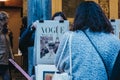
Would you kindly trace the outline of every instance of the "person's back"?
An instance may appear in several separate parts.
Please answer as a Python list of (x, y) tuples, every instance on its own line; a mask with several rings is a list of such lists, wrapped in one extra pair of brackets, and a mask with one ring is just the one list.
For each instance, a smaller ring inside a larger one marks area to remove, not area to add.
[[(64, 45), (65, 45), (65, 42), (72, 33), (71, 47), (72, 59), (72, 80), (110, 80), (110, 79), (114, 65), (115, 62), (120, 49), (120, 40), (113, 34), (112, 33), (114, 29), (113, 28), (111, 24), (103, 12), (100, 6), (94, 2), (92, 1), (83, 1), (78, 7), (76, 11), (76, 13), (72, 28), (72, 30), (68, 32), (65, 33), (62, 40), (61, 41), (58, 50), (56, 54), (55, 65), (57, 65)], [(70, 58), (69, 51), (69, 42), (68, 42), (65, 49), (63, 53), (63, 56), (58, 67), (58, 70), (62, 72), (67, 72), (69, 75), (70, 71), (70, 65), (69, 56)]]
[[(118, 53), (118, 51), (120, 48), (120, 42), (113, 34), (97, 33), (93, 33), (88, 30), (87, 32), (86, 30), (86, 32), (93, 42), (96, 47), (100, 53), (107, 67), (105, 69), (105, 67), (99, 55), (87, 37), (84, 33), (83, 31), (77, 31), (73, 33), (72, 40), (72, 53), (73, 65), (75, 66), (72, 66), (73, 72), (73, 77), (75, 77), (75, 80), (81, 79), (98, 80), (107, 80), (107, 76), (106, 73), (110, 77), (115, 60)], [(68, 47), (70, 46), (68, 45), (67, 44), (65, 51), (66, 52), (70, 51), (69, 50)], [(69, 54), (68, 54), (63, 57), (65, 57), (69, 56)], [(67, 33), (65, 34), (69, 34), (71, 33)], [(68, 37), (64, 37), (65, 39)], [(66, 66), (70, 66), (68, 65), (70, 64), (66, 65)], [(65, 44), (63, 43), (64, 44), (60, 46), (62, 46)], [(76, 46), (77, 43), (77, 48)], [(107, 73), (106, 72), (107, 70)]]

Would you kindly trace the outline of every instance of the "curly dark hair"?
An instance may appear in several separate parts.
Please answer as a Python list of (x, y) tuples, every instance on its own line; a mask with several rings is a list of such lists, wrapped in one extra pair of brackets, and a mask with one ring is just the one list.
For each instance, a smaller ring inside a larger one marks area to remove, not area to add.
[(109, 20), (104, 13), (99, 5), (93, 1), (83, 1), (83, 3), (82, 1), (76, 10), (76, 13), (75, 18), (73, 24), (73, 29), (72, 27), (73, 31), (80, 30), (84, 30), (89, 29), (94, 32), (103, 32), (108, 33), (113, 32), (113, 28), (110, 22), (109, 21)]

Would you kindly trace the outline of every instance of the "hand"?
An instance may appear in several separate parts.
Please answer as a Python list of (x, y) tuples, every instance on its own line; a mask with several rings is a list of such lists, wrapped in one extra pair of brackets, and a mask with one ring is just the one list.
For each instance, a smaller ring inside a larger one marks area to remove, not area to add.
[(31, 27), (32, 30), (35, 30), (37, 26), (37, 22), (38, 23), (40, 22), (37, 20), (34, 22), (33, 23)]

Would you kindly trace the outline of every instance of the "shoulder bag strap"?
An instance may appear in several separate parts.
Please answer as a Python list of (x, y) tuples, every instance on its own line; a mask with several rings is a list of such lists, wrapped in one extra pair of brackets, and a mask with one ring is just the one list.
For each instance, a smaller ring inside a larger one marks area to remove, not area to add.
[(63, 53), (66, 47), (68, 41), (69, 43), (69, 49), (70, 61), (70, 75), (72, 75), (72, 62), (71, 49), (71, 41), (73, 32), (69, 33), (71, 34), (67, 34), (68, 36), (68, 38), (66, 40), (61, 53), (57, 66), (57, 70), (58, 68), (58, 67), (60, 64), (61, 58), (62, 60)]
[(70, 33), (69, 42), (69, 50), (70, 62), (70, 75), (72, 78), (72, 51), (71, 47), (73, 46), (71, 46), (72, 40), (73, 32)]
[[(57, 67), (58, 70), (58, 66), (59, 66), (62, 59), (63, 53), (66, 47), (67, 43), (69, 39), (69, 35), (65, 42), (60, 56), (59, 59), (59, 60), (56, 67)], [(67, 34), (68, 36), (68, 33)]]
[(70, 35), (69, 33), (67, 33), (68, 37), (66, 40), (61, 53), (57, 66), (56, 66), (58, 70), (58, 66), (60, 65), (60, 61), (62, 60), (63, 53), (66, 47), (68, 41), (69, 43), (69, 49), (70, 61), (70, 76), (72, 72), (72, 67), (71, 54), (71, 38), (73, 33), (71, 31)]
[(90, 42), (93, 46), (97, 52), (101, 59), (105, 67), (108, 79), (109, 80), (108, 72), (107, 71), (106, 67), (107, 67), (100, 53), (90, 38), (85, 31), (83, 31), (87, 38), (88, 38)]

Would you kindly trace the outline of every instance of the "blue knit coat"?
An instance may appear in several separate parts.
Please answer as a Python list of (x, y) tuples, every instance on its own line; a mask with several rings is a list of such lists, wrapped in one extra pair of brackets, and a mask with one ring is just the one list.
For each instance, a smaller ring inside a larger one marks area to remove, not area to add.
[[(120, 41), (115, 35), (107, 33), (99, 32), (92, 32), (88, 30), (86, 32), (96, 47), (102, 57), (102, 59), (101, 59), (99, 55), (89, 40), (84, 33), (84, 32), (79, 30), (74, 32), (73, 31), (72, 40), (71, 44), (72, 43), (71, 47), (72, 51), (72, 75), (73, 79), (71, 80), (108, 80), (108, 77), (110, 77), (113, 67), (114, 63), (120, 49)], [(69, 53), (69, 46), (68, 41), (64, 51), (62, 58), (60, 61), (60, 64), (58, 68), (61, 72), (65, 72), (69, 73), (70, 64)], [(56, 54), (55, 65), (59, 64), (58, 63), (59, 58), (61, 54), (61, 52), (65, 43), (65, 40), (70, 37), (68, 36), (72, 33), (70, 32), (71, 31), (67, 32), (63, 35), (63, 39), (62, 39)], [(103, 61), (101, 60), (103, 59)], [(105, 62), (105, 66), (104, 64)]]

